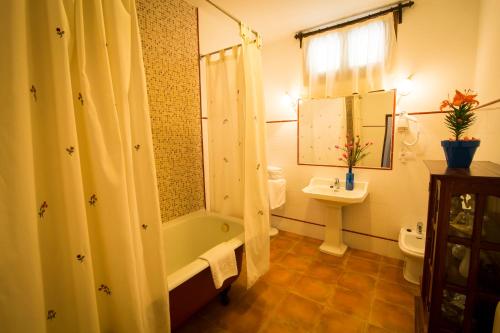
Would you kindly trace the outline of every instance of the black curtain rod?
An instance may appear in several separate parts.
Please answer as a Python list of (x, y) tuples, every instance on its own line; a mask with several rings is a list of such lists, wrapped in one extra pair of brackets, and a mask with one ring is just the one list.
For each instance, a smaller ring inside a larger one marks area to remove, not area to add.
[[(295, 39), (299, 39), (300, 43), (300, 47), (302, 47), (302, 40), (307, 37), (324, 32), (340, 28), (357, 23), (376, 17), (387, 14), (393, 12), (398, 12), (398, 23), (401, 24), (403, 15), (402, 14), (403, 8), (410, 7), (414, 4), (414, 1), (409, 1), (407, 2), (401, 2), (389, 8), (383, 9), (377, 12), (364, 16), (350, 20), (337, 24), (329, 26), (315, 30), (305, 32), (301, 31), (295, 34)], [(352, 16), (357, 16), (356, 14)]]

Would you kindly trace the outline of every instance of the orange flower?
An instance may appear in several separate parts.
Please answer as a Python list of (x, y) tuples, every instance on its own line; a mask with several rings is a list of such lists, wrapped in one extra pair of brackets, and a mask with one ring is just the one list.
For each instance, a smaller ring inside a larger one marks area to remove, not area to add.
[(449, 106), (450, 106), (450, 102), (447, 100), (443, 100), (441, 106), (440, 105), (440, 110), (443, 111), (443, 109)]
[(452, 104), (455, 106), (459, 106), (464, 102), (466, 95), (457, 90), (456, 91), (455, 96), (454, 96)]

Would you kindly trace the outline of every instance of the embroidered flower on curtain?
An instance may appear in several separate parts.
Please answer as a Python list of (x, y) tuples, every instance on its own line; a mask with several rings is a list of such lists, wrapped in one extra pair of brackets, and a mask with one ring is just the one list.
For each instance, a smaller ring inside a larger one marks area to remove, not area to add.
[(75, 150), (74, 146), (69, 146), (71, 147), (66, 148), (67, 153), (71, 156), (73, 155), (71, 154), (73, 154)]
[(89, 204), (92, 206), (95, 206), (97, 202), (98, 199), (97, 198), (96, 194), (92, 194), (89, 200)]
[(56, 28), (56, 34), (60, 37), (58, 38), (62, 38), (64, 35), (65, 31), (63, 30), (59, 27)]
[(39, 217), (42, 218), (44, 217), (45, 212), (48, 207), (48, 205), (46, 201), (43, 201), (43, 202), (40, 207), (38, 213)]
[(148, 225), (146, 224), (142, 224), (142, 226), (141, 227), (146, 231), (148, 227)]
[(32, 95), (35, 102), (37, 102), (37, 91), (35, 86), (33, 84), (30, 89), (30, 91)]
[(108, 295), (109, 297), (112, 293), (111, 290), (107, 285), (103, 284), (102, 283), (98, 289), (100, 291)]
[(50, 320), (55, 319), (56, 315), (56, 311), (54, 310), (48, 310), (47, 316), (47, 320)]
[(76, 259), (81, 263), (83, 263), (85, 258), (85, 256), (81, 254), (77, 254), (79, 255), (76, 255)]
[(78, 95), (78, 99), (83, 107), (84, 104), (84, 100), (83, 96), (81, 92), (79, 92)]
[(136, 144), (134, 147), (135, 150), (138, 151), (140, 151), (138, 150), (142, 147), (141, 146), (140, 144)]

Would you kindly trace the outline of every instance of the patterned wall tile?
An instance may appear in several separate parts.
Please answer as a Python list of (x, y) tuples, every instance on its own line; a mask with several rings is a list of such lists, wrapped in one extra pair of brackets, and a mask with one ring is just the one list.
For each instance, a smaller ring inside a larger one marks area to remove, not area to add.
[(204, 207), (204, 194), (200, 110), (198, 34), (196, 8), (182, 0), (136, 0), (139, 25), (141, 32), (142, 44), (152, 125), (152, 130), (162, 217), (163, 223)]

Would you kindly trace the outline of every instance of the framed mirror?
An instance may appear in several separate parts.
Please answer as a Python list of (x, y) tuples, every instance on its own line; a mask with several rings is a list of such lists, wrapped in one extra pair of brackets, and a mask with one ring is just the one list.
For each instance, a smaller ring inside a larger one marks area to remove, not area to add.
[(342, 152), (334, 147), (338, 145), (344, 145), (346, 141), (346, 136), (353, 137), (359, 134), (361, 143), (374, 142), (368, 149), (368, 155), (354, 167), (360, 168), (383, 169), (392, 169), (394, 128), (394, 120), (396, 96), (396, 90), (378, 91), (330, 99), (300, 99), (298, 110), (298, 165), (330, 166), (345, 166), (339, 159)]

